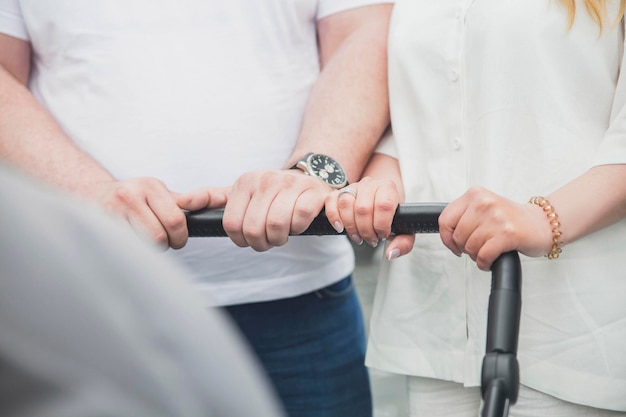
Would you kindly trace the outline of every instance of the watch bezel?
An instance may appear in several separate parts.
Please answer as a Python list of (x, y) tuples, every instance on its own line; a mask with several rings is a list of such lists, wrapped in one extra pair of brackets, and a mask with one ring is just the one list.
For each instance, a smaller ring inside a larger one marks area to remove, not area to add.
[[(299, 168), (309, 175), (313, 176), (323, 181), (333, 189), (339, 189), (348, 185), (347, 176), (346, 172), (337, 160), (325, 154), (312, 152), (307, 154), (300, 159), (292, 168)], [(334, 175), (328, 177), (318, 174), (322, 171), (328, 173), (328, 171), (324, 169), (320, 169), (316, 170), (314, 162), (317, 159), (325, 163), (325, 167), (331, 165), (334, 169), (329, 173)], [(338, 182), (332, 178), (338, 177), (342, 180)]]

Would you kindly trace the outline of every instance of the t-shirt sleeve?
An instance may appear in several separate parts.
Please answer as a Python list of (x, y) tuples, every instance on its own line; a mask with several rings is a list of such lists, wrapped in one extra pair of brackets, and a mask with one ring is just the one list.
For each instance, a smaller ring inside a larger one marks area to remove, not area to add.
[(377, 4), (387, 4), (394, 3), (396, 0), (320, 0), (317, 15), (318, 20), (333, 14), (339, 12), (353, 8)]
[[(594, 160), (594, 165), (622, 164), (626, 163), (626, 55), (622, 52), (623, 56), (620, 68), (620, 73), (617, 84), (613, 105), (609, 127), (599, 147)], [(624, 21), (622, 21), (622, 29), (624, 26)]]
[(3, 0), (0, 4), (0, 33), (24, 40), (29, 40), (29, 36), (22, 15), (19, 0)]

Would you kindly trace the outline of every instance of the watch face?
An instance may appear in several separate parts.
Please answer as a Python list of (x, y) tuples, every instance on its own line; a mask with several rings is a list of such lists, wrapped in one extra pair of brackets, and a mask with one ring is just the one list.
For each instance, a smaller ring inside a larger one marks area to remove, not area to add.
[(310, 156), (309, 165), (311, 167), (313, 175), (323, 180), (333, 187), (340, 188), (346, 185), (347, 179), (345, 172), (335, 160), (325, 155), (319, 154), (314, 154)]

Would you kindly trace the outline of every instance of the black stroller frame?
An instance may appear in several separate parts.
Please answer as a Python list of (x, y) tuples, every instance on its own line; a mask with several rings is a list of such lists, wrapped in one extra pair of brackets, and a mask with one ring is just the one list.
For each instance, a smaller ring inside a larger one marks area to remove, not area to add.
[[(481, 384), (483, 404), (481, 417), (508, 417), (509, 406), (515, 404), (519, 389), (519, 367), (516, 354), (518, 345), (521, 303), (521, 265), (518, 253), (514, 251), (502, 254), (492, 265), (492, 282), (488, 310), (486, 350), (482, 365)], [(438, 218), (446, 203), (406, 203), (398, 206), (392, 225), (392, 234), (439, 233)], [(186, 213), (189, 237), (223, 237), (227, 236), (222, 226), (223, 209), (203, 210)], [(338, 234), (322, 212), (302, 235), (334, 235)]]

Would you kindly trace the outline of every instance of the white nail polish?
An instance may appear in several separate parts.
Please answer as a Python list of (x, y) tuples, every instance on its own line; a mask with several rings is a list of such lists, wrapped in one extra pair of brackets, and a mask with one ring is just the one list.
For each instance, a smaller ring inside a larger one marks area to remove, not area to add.
[(333, 224), (334, 229), (338, 232), (336, 233), (342, 233), (344, 229), (343, 224), (339, 221), (335, 221)]
[(363, 243), (363, 239), (359, 236), (355, 234), (353, 235), (350, 236), (350, 237), (353, 242), (358, 245), (362, 245)]
[(400, 250), (396, 248), (391, 251), (388, 256), (388, 260), (392, 260), (398, 258), (400, 255)]

